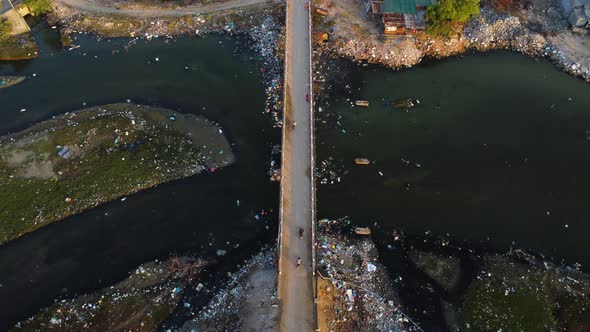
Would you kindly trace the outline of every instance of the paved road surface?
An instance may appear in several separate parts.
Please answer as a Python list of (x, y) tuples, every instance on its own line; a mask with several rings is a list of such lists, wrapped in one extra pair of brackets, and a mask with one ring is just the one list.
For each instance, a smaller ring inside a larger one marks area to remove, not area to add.
[(12, 9), (12, 7), (9, 2), (8, 0), (0, 0), (0, 14), (2, 14)]
[(262, 5), (270, 3), (266, 0), (231, 0), (213, 3), (200, 6), (188, 6), (176, 8), (172, 8), (149, 6), (144, 6), (132, 8), (128, 8), (123, 6), (119, 9), (115, 8), (114, 4), (109, 4), (92, 0), (53, 0), (57, 4), (66, 6), (84, 12), (100, 14), (113, 14), (147, 18), (148, 17), (183, 16), (198, 14), (204, 14), (223, 11), (227, 11), (243, 7)]
[[(311, 230), (312, 225), (311, 144), (311, 123), (310, 106), (305, 97), (310, 91), (309, 19), (307, 10), (303, 7), (306, 0), (287, 0), (286, 65), (285, 87), (286, 91), (286, 119), (283, 145), (282, 178), (282, 217), (280, 259), (279, 294), (281, 308), (280, 331), (313, 331), (312, 255)], [(299, 240), (298, 227), (304, 227), (304, 238)], [(297, 269), (296, 264), (297, 257), (302, 257), (303, 265)], [(292, 127), (292, 121), (296, 121), (296, 127)]]

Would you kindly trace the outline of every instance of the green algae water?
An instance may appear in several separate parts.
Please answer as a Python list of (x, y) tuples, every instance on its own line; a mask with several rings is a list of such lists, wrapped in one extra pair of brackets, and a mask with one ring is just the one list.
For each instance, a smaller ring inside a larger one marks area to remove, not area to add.
[[(349, 216), (355, 224), (381, 227), (384, 241), (392, 240), (388, 232), (396, 226), (412, 234), (447, 234), (456, 239), (485, 244), (501, 250), (516, 245), (571, 263), (578, 262), (590, 267), (590, 242), (586, 240), (590, 230), (590, 85), (560, 72), (546, 61), (536, 61), (516, 54), (502, 53), (466, 56), (397, 72), (375, 67), (355, 67), (347, 82), (335, 83), (333, 97), (324, 113), (330, 113), (332, 119), (324, 123), (320, 113), (318, 123), (318, 161), (334, 158), (340, 182), (323, 175), (317, 179), (328, 178), (328, 184), (318, 186), (319, 218)], [(417, 107), (408, 110), (392, 108), (392, 102), (405, 98), (419, 99)], [(371, 165), (356, 166), (352, 160), (358, 157), (370, 158)], [(369, 108), (352, 107), (352, 101), (369, 100)], [(340, 117), (338, 126), (334, 117)]]
[[(40, 44), (40, 56), (33, 61), (0, 62), (0, 75), (22, 75), (28, 77), (24, 82), (0, 91), (0, 134), (15, 132), (57, 115), (97, 105), (126, 101), (168, 108), (183, 113), (199, 115), (218, 124), (229, 141), (237, 160), (233, 165), (153, 188), (55, 223), (0, 246), (0, 330), (7, 330), (18, 321), (28, 318), (57, 299), (68, 298), (105, 287), (125, 278), (128, 272), (146, 261), (167, 258), (172, 254), (193, 254), (200, 257), (213, 258), (215, 264), (208, 269), (202, 282), (213, 289), (215, 282), (206, 278), (224, 280), (225, 272), (236, 270), (236, 265), (276, 238), (276, 209), (278, 205), (278, 185), (269, 181), (268, 168), (272, 146), (280, 142), (280, 132), (275, 129), (269, 116), (263, 113), (265, 106), (265, 87), (261, 84), (255, 56), (245, 49), (244, 40), (213, 35), (203, 38), (156, 39), (151, 41), (123, 39), (99, 39), (85, 35), (77, 35), (73, 43), (81, 47), (70, 50), (61, 50), (56, 47), (57, 34), (49, 28), (37, 26), (34, 37)], [(217, 257), (215, 253), (220, 249), (228, 251), (224, 257)], [(196, 299), (192, 304), (196, 311), (201, 300)], [(192, 309), (182, 309), (187, 314)]]

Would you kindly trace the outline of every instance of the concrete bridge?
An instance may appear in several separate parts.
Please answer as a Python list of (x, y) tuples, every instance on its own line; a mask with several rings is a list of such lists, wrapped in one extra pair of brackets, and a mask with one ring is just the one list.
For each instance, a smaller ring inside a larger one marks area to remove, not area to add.
[[(280, 302), (280, 318), (279, 331), (313, 331), (317, 326), (314, 300), (316, 296), (315, 287), (315, 252), (313, 243), (315, 243), (315, 161), (312, 77), (311, 50), (311, 14), (306, 0), (287, 0), (286, 19), (285, 69), (284, 78), (284, 113), (281, 188), (279, 240), (279, 261), (278, 294)], [(304, 229), (303, 239), (299, 238), (298, 231), (300, 227)], [(299, 256), (302, 260), (302, 266), (296, 267), (296, 261)]]

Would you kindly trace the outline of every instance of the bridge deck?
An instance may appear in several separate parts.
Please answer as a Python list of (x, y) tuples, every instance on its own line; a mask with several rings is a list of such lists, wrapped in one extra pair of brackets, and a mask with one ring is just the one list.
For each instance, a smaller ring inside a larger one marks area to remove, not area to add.
[[(283, 150), (281, 192), (281, 224), (279, 238), (279, 297), (281, 301), (280, 331), (310, 331), (314, 329), (314, 298), (313, 285), (314, 267), (312, 247), (313, 220), (315, 216), (313, 182), (313, 124), (311, 103), (305, 100), (308, 93), (311, 99), (310, 20), (309, 11), (304, 8), (306, 0), (287, 0), (285, 75), (285, 122), (283, 132)], [(304, 238), (299, 240), (298, 227), (304, 227)], [(296, 258), (300, 256), (303, 262), (302, 267), (296, 267)], [(297, 123), (296, 127), (292, 126), (293, 120)]]

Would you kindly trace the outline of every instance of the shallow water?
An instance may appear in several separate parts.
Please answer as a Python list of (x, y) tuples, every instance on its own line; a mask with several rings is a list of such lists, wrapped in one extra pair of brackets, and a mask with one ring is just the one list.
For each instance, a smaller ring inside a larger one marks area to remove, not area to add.
[(98, 40), (90, 36), (78, 36), (74, 43), (82, 47), (71, 51), (55, 48), (56, 36), (50, 29), (37, 26), (35, 38), (41, 43), (40, 57), (36, 60), (14, 63), (0, 62), (0, 75), (19, 74), (29, 77), (25, 82), (0, 92), (0, 133), (13, 132), (55, 115), (89, 106), (129, 100), (138, 103), (167, 107), (181, 112), (201, 115), (219, 124), (232, 144), (237, 160), (235, 164), (217, 171), (166, 184), (129, 197), (126, 201), (116, 201), (41, 229), (0, 247), (0, 330), (4, 330), (17, 321), (28, 317), (57, 297), (66, 297), (104, 287), (122, 278), (137, 265), (156, 258), (166, 258), (173, 253), (191, 253), (214, 256), (217, 249), (228, 249), (228, 255), (216, 258), (219, 264), (215, 269), (233, 269), (241, 260), (257, 251), (261, 244), (275, 239), (276, 221), (274, 214), (259, 222), (253, 217), (263, 209), (274, 210), (278, 207), (278, 186), (269, 182), (267, 174), (271, 145), (280, 142), (280, 132), (273, 128), (270, 118), (263, 114), (265, 94), (249, 52), (237, 51), (239, 40), (218, 36), (169, 40), (138, 41), (127, 47), (129, 39)]
[[(359, 225), (379, 225), (383, 229), (380, 237), (387, 241), (391, 228), (399, 227), (411, 234), (422, 234), (429, 230), (438, 235), (448, 234), (455, 239), (484, 244), (505, 251), (512, 243), (571, 263), (578, 262), (590, 267), (590, 242), (586, 240), (590, 229), (590, 175), (590, 85), (558, 71), (547, 61), (536, 61), (513, 53), (501, 52), (491, 54), (466, 56), (397, 72), (375, 67), (355, 67), (347, 82), (338, 82), (328, 111), (341, 116), (340, 125), (318, 123), (318, 161), (332, 157), (350, 173), (342, 176), (342, 183), (319, 185), (318, 203), (319, 217), (349, 216)], [(394, 110), (390, 101), (407, 97), (419, 99), (419, 106), (411, 110)], [(357, 157), (367, 157), (372, 163), (367, 166), (355, 166), (352, 160)], [(351, 100), (369, 100), (370, 108), (351, 107)]]

